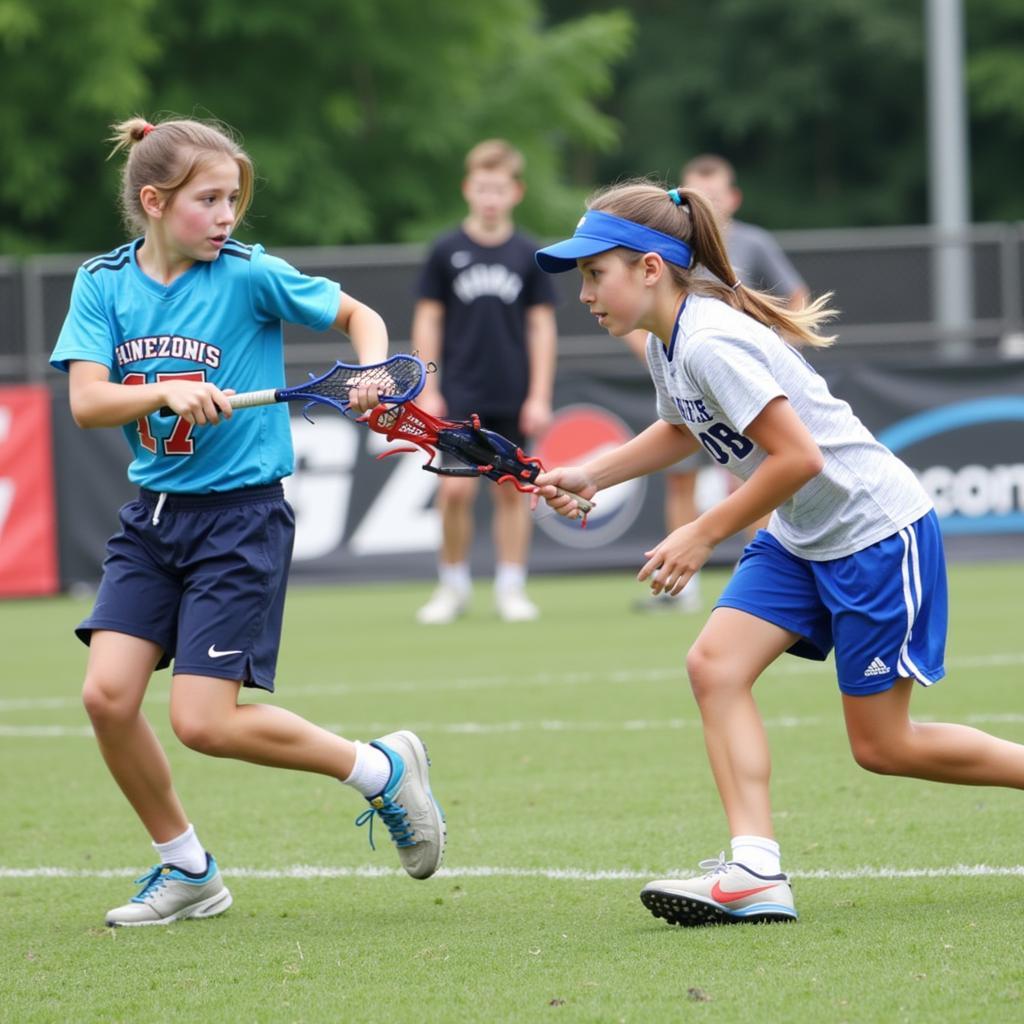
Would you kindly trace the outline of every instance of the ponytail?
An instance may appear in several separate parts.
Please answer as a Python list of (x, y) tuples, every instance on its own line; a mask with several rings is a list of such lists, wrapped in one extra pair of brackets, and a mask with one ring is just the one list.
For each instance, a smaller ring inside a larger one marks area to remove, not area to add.
[(108, 157), (108, 160), (122, 150), (128, 150), (135, 144), (139, 142), (151, 132), (156, 127), (141, 117), (134, 117), (111, 126), (113, 133), (107, 140), (115, 145)]
[[(692, 269), (666, 263), (674, 281), (689, 293), (717, 298), (767, 327), (777, 330), (785, 340), (820, 347), (831, 345), (836, 337), (819, 335), (818, 328), (838, 313), (828, 306), (833, 293), (826, 293), (799, 311), (792, 310), (776, 297), (743, 285), (730, 263), (714, 212), (700, 192), (684, 188), (666, 190), (644, 178), (601, 190), (587, 203), (590, 209), (601, 211), (641, 224), (684, 241), (693, 250), (694, 262)], [(698, 265), (713, 276), (697, 272)]]

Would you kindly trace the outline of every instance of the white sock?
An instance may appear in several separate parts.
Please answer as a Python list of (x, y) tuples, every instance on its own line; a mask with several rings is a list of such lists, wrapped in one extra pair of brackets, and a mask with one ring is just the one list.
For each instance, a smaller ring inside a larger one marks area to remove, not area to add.
[(731, 838), (731, 860), (738, 862), (756, 873), (763, 875), (775, 875), (781, 873), (780, 846), (774, 839), (749, 835), (739, 835)]
[(438, 567), (439, 582), (443, 585), (449, 587), (462, 595), (468, 594), (471, 589), (471, 578), (469, 564), (465, 562), (458, 563), (440, 563)]
[(506, 593), (512, 591), (524, 591), (527, 577), (526, 566), (516, 563), (498, 563), (495, 568), (494, 587), (499, 592)]
[(387, 785), (391, 774), (391, 762), (383, 752), (367, 743), (355, 741), (356, 753), (355, 763), (349, 777), (341, 781), (345, 784), (351, 786), (368, 798), (379, 795)]
[(673, 600), (688, 600), (699, 603), (700, 597), (700, 570), (691, 577), (683, 591), (674, 597)]
[(172, 864), (191, 874), (202, 874), (206, 869), (206, 851), (198, 839), (192, 824), (189, 824), (188, 830), (168, 842), (152, 844), (160, 857), (162, 864)]

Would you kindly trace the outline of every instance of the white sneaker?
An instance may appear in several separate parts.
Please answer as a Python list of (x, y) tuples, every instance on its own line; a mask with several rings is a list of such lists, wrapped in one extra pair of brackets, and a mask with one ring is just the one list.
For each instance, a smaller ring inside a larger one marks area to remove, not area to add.
[(701, 611), (703, 604), (699, 586), (693, 579), (682, 591), (679, 595), (671, 599), (679, 611), (685, 613), (695, 613)]
[(465, 612), (469, 602), (469, 594), (461, 592), (446, 584), (438, 584), (427, 603), (417, 610), (416, 618), (419, 623), (428, 625), (445, 624), (453, 622)]
[(391, 764), (391, 776), (385, 789), (375, 797), (368, 798), (369, 808), (357, 817), (355, 825), (369, 824), (370, 846), (375, 849), (372, 830), (374, 817), (379, 817), (387, 827), (403, 867), (412, 878), (425, 879), (434, 874), (441, 865), (446, 843), (446, 825), (443, 813), (432, 793), (429, 781), (429, 759), (425, 745), (414, 732), (401, 730), (371, 741), (371, 745), (384, 753)]
[(659, 880), (648, 883), (641, 892), (641, 900), (654, 916), (665, 919), (667, 923), (689, 927), (715, 924), (792, 921), (798, 919), (788, 875), (761, 876), (737, 862), (726, 862), (722, 853), (718, 859), (700, 861), (700, 867), (706, 872), (702, 877), (678, 880)]
[(106, 914), (106, 924), (111, 927), (120, 926), (165, 925), (180, 919), (209, 917), (222, 913), (231, 906), (232, 898), (222, 879), (215, 860), (208, 853), (205, 873), (197, 875), (188, 873), (170, 864), (158, 865), (136, 881), (143, 888), (128, 904), (111, 910)]
[(533, 621), (539, 617), (539, 608), (526, 596), (525, 592), (519, 589), (495, 590), (495, 605), (501, 619), (506, 622), (518, 622)]

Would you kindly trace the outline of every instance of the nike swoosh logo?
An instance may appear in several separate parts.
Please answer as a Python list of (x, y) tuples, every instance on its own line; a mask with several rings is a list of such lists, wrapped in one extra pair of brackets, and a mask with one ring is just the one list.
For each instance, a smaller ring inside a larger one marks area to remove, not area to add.
[(720, 903), (727, 903), (736, 901), (768, 890), (774, 887), (775, 883), (749, 889), (730, 892), (725, 891), (721, 889), (720, 884), (716, 881), (713, 886), (710, 895), (713, 900)]
[(212, 659), (243, 653), (241, 650), (232, 650), (218, 651), (213, 643), (211, 644), (208, 650), (208, 656)]

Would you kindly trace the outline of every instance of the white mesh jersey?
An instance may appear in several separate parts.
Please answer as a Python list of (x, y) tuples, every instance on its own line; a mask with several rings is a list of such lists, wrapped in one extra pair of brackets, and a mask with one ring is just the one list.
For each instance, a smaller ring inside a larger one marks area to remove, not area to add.
[(871, 435), (846, 402), (833, 396), (822, 378), (798, 351), (769, 329), (717, 299), (692, 294), (685, 300), (667, 349), (653, 334), (648, 337), (647, 361), (657, 392), (657, 411), (660, 419), (688, 427), (715, 460), (745, 481), (763, 461), (766, 453), (742, 433), (772, 399), (786, 397), (821, 449), (825, 467), (772, 514), (767, 530), (792, 554), (814, 561), (835, 559), (857, 552), (899, 531), (928, 512), (932, 503), (911, 470)]

